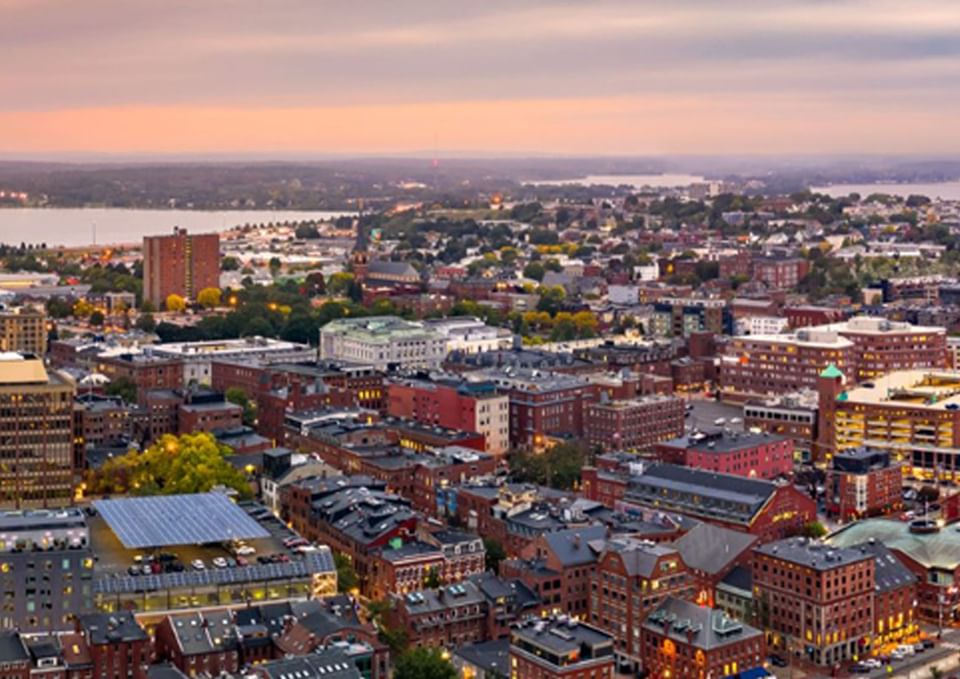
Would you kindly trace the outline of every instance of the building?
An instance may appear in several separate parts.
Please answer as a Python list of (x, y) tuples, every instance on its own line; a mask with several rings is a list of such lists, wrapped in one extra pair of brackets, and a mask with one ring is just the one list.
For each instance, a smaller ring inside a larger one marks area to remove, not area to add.
[(29, 353), (41, 356), (46, 355), (48, 332), (45, 313), (40, 308), (26, 307), (5, 308), (0, 304), (0, 353), (8, 352)]
[(865, 517), (886, 514), (902, 509), (902, 488), (903, 482), (902, 465), (891, 461), (890, 452), (863, 448), (839, 451), (833, 455), (827, 477), (826, 492), (826, 513), (845, 522)]
[(71, 508), (59, 510), (30, 510), (0, 513), (0, 583), (3, 587), (4, 607), (0, 617), (0, 627), (4, 630), (18, 629), (25, 632), (36, 632), (71, 628), (74, 615), (93, 610), (92, 580), (94, 563), (86, 517), (80, 509)]
[(759, 597), (763, 626), (773, 633), (771, 646), (789, 653), (802, 653), (809, 661), (821, 666), (833, 667), (859, 657), (869, 648), (872, 639), (875, 596), (875, 560), (872, 554), (856, 549), (835, 547), (805, 538), (789, 538), (756, 547), (753, 568), (753, 586)]
[(387, 411), (390, 416), (407, 418), (425, 424), (484, 434), (486, 452), (498, 456), (505, 455), (509, 448), (509, 397), (498, 392), (495, 384), (491, 382), (472, 382), (459, 379), (439, 378), (396, 379), (387, 385)]
[(493, 381), (509, 399), (510, 417), (509, 423), (510, 441), (512, 445), (539, 448), (544, 446), (549, 438), (583, 437), (586, 405), (599, 399), (600, 386), (579, 377), (536, 369), (512, 368), (494, 368), (469, 373), (466, 378), (477, 381)]
[(215, 233), (195, 235), (189, 235), (185, 229), (175, 228), (172, 235), (145, 237), (143, 243), (143, 261), (144, 299), (152, 303), (156, 309), (164, 309), (168, 295), (177, 295), (186, 299), (195, 300), (198, 293), (205, 288), (219, 288), (220, 263), (219, 234)]
[(960, 373), (951, 371), (917, 370), (898, 371), (849, 389), (844, 374), (830, 365), (821, 375), (818, 388), (820, 399), (816, 455), (825, 460), (838, 451), (867, 447), (890, 452), (892, 460), (904, 462), (904, 474), (927, 479), (960, 478), (960, 452)]
[(190, 433), (224, 431), (233, 430), (242, 427), (243, 413), (243, 407), (226, 400), (223, 394), (206, 390), (202, 391), (197, 390), (186, 393), (183, 403), (179, 404), (177, 411), (177, 431), (180, 435)]
[(612, 679), (615, 670), (613, 637), (597, 628), (567, 617), (556, 617), (542, 620), (532, 619), (519, 624), (510, 633), (510, 658), (511, 678), (519, 679)]
[(763, 632), (728, 616), (723, 610), (706, 607), (670, 596), (645, 618), (640, 630), (643, 648), (644, 669), (651, 677), (669, 677), (697, 679), (705, 677), (753, 676), (746, 673), (763, 668), (766, 660), (766, 645)]
[(74, 454), (73, 415), (75, 384), (66, 373), (55, 370), (47, 371), (41, 359), (34, 354), (0, 353), (0, 460), (0, 506), (14, 507), (31, 506), (60, 506), (72, 502), (74, 491)]
[(154, 355), (151, 347), (146, 347), (141, 351), (136, 352), (124, 350), (118, 353), (112, 353), (99, 356), (96, 362), (96, 371), (109, 378), (111, 382), (125, 379), (137, 386), (137, 403), (142, 406), (148, 390), (161, 389), (170, 390), (184, 388), (182, 363), (177, 359), (165, 358)]
[(648, 614), (668, 597), (673, 596), (685, 599), (693, 599), (695, 592), (693, 579), (680, 553), (673, 547), (626, 537), (616, 537), (601, 543), (596, 565), (590, 572), (589, 620), (592, 625), (609, 633), (613, 639), (618, 663), (621, 668), (628, 665), (636, 669), (643, 665), (643, 646), (641, 628)]
[(284, 362), (308, 361), (315, 358), (315, 351), (309, 345), (269, 338), (257, 337), (208, 341), (157, 344), (151, 346), (152, 353), (158, 357), (179, 361), (183, 368), (182, 385), (210, 385), (212, 378), (212, 365), (214, 361), (236, 362), (248, 365), (261, 361)]
[(775, 335), (785, 331), (789, 326), (788, 318), (776, 316), (749, 316), (740, 318), (735, 321), (735, 335)]
[(758, 542), (757, 536), (705, 523), (698, 523), (672, 542), (671, 546), (677, 550), (687, 566), (695, 588), (695, 596), (691, 597), (696, 603), (710, 607), (717, 606), (717, 590), (720, 584), (735, 567), (749, 566), (752, 558), (752, 549)]
[(340, 647), (319, 648), (310, 654), (286, 657), (258, 664), (251, 668), (251, 675), (263, 679), (289, 679), (293, 677), (300, 679), (371, 679), (369, 674), (362, 674), (355, 661)]
[(623, 485), (619, 499), (614, 499), (613, 508), (651, 516), (661, 512), (673, 513), (755, 535), (763, 542), (795, 534), (816, 517), (815, 504), (812, 499), (793, 485), (712, 472), (669, 464), (655, 464), (631, 474), (600, 472), (595, 468), (586, 468), (582, 475), (582, 492), (585, 497), (599, 501), (598, 480), (603, 477), (619, 478)]
[(919, 579), (890, 548), (874, 540), (869, 541), (854, 548), (874, 555), (876, 588), (873, 616), (874, 626), (872, 647), (879, 648), (886, 644), (897, 643), (916, 635), (919, 630), (919, 616), (917, 612), (917, 603)]
[(815, 388), (818, 374), (829, 364), (835, 364), (842, 370), (855, 364), (854, 343), (834, 332), (808, 328), (788, 334), (740, 336), (730, 339), (723, 347), (719, 365), (719, 383), (721, 396), (724, 400), (740, 402), (768, 396)]
[(809, 260), (797, 257), (785, 258), (765, 257), (767, 258), (754, 258), (753, 263), (753, 280), (763, 283), (769, 288), (776, 290), (793, 290), (803, 277), (809, 272), (810, 264)]
[(654, 334), (660, 337), (687, 337), (696, 332), (708, 332), (718, 335), (733, 334), (733, 318), (724, 300), (693, 298), (664, 298), (654, 303), (654, 311), (652, 321)]
[(628, 400), (602, 401), (587, 404), (584, 426), (584, 438), (593, 446), (599, 446), (606, 450), (642, 449), (659, 442), (674, 438), (683, 433), (685, 408), (683, 400), (673, 396), (649, 395)]
[(320, 329), (320, 359), (366, 364), (382, 370), (413, 368), (438, 368), (447, 354), (447, 341), (445, 337), (422, 322), (413, 322), (390, 316), (348, 319), (336, 319)]
[(488, 606), (486, 597), (478, 585), (470, 580), (452, 585), (447, 585), (434, 589), (421, 589), (401, 595), (391, 595), (393, 606), (389, 615), (391, 627), (407, 630), (411, 645), (417, 647), (432, 647), (453, 648), (470, 643), (475, 643), (488, 640), (487, 629)]
[(748, 430), (758, 429), (764, 432), (784, 436), (791, 439), (794, 444), (794, 454), (797, 461), (811, 462), (813, 446), (817, 436), (817, 424), (818, 394), (811, 389), (793, 394), (788, 394), (762, 399), (751, 400), (744, 404), (743, 412), (744, 428)]
[[(894, 613), (893, 633), (912, 622), (906, 613), (902, 619), (895, 613), (912, 608), (916, 617), (934, 624), (947, 624), (960, 620), (960, 593), (956, 583), (960, 581), (960, 532), (951, 526), (942, 528), (933, 522), (923, 520), (911, 522), (879, 518), (852, 522), (826, 539), (831, 548), (864, 550), (868, 554), (874, 554), (880, 545), (891, 552), (915, 577), (916, 590), (912, 605), (896, 609), (882, 602), (874, 608)], [(886, 613), (886, 631), (891, 632), (889, 613)]]
[(943, 327), (914, 326), (908, 323), (896, 322), (881, 318), (860, 316), (852, 318), (845, 322), (824, 326), (855, 343), (854, 362), (856, 366), (855, 380), (861, 382), (876, 378), (895, 371), (907, 369), (941, 369), (947, 366), (946, 331)]
[(590, 601), (590, 577), (597, 564), (596, 542), (602, 543), (608, 533), (605, 526), (598, 524), (547, 532), (537, 537), (521, 551), (521, 558), (500, 562), (500, 572), (504, 577), (520, 579), (539, 596), (545, 609), (555, 613), (564, 613), (586, 620)]
[(465, 645), (453, 650), (451, 660), (460, 677), (475, 679), (498, 679), (510, 676), (509, 663), (509, 649), (510, 643), (508, 638)]
[(78, 631), (82, 633), (92, 661), (94, 677), (110, 679), (147, 679), (147, 671), (152, 655), (152, 647), (149, 636), (136, 620), (132, 612), (118, 612), (112, 614), (92, 613), (80, 616), (77, 620)]
[(698, 431), (670, 440), (657, 443), (654, 447), (654, 454), (660, 461), (715, 472), (762, 479), (790, 478), (793, 474), (794, 446), (792, 439), (767, 433), (741, 432), (730, 432), (720, 429), (704, 432)]
[(222, 673), (235, 674), (240, 670), (239, 634), (230, 612), (226, 610), (194, 611), (166, 616), (155, 628), (155, 650), (157, 658), (168, 661), (189, 677), (200, 675), (218, 676)]
[(426, 327), (438, 333), (446, 339), (447, 345), (447, 353), (456, 351), (468, 354), (490, 351), (510, 350), (514, 344), (514, 336), (510, 331), (504, 328), (488, 325), (478, 318), (456, 316), (440, 319), (428, 320), (424, 322)]

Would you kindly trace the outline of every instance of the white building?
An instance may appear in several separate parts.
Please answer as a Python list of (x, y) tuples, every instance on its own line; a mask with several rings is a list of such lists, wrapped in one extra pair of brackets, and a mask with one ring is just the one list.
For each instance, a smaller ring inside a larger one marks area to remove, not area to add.
[(764, 316), (751, 316), (737, 319), (735, 323), (735, 335), (778, 335), (785, 331), (789, 325), (788, 319), (784, 317)]
[(447, 343), (446, 347), (447, 353), (458, 351), (471, 354), (489, 351), (507, 350), (512, 348), (514, 342), (512, 333), (508, 329), (486, 325), (481, 319), (473, 317), (452, 317), (442, 319), (425, 321), (425, 326), (445, 337)]
[(361, 363), (383, 370), (394, 368), (438, 368), (447, 355), (447, 338), (422, 322), (413, 322), (392, 316), (372, 317), (334, 320), (320, 329), (320, 359)]
[(183, 360), (184, 384), (210, 384), (212, 364), (215, 360), (241, 361), (246, 360), (289, 362), (312, 360), (316, 358), (315, 352), (309, 345), (259, 337), (210, 341), (156, 344), (148, 348), (149, 352), (157, 356)]
[(626, 306), (632, 306), (638, 304), (639, 300), (639, 287), (635, 285), (609, 285), (607, 293), (607, 299), (610, 304)]

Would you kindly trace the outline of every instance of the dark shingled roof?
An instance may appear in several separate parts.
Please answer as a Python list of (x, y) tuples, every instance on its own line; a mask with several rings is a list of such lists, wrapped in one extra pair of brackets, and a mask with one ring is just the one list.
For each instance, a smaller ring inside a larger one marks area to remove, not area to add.
[(5, 631), (0, 633), (0, 662), (11, 663), (28, 661), (30, 657), (19, 633), (14, 631)]
[(509, 676), (509, 655), (510, 641), (508, 637), (496, 640), (464, 645), (453, 653), (473, 666), (483, 670), (484, 672), (505, 677)]
[(746, 639), (762, 637), (762, 631), (728, 617), (724, 611), (703, 607), (691, 602), (673, 597), (667, 597), (647, 618), (643, 624), (644, 628), (653, 632), (707, 651), (733, 643), (738, 643)]
[(872, 554), (855, 548), (842, 548), (834, 547), (819, 541), (803, 537), (795, 537), (768, 543), (756, 548), (757, 553), (777, 558), (795, 564), (810, 567), (819, 571), (824, 571), (847, 565), (872, 558)]
[(679, 551), (685, 563), (692, 568), (711, 574), (721, 573), (742, 554), (751, 548), (760, 538), (747, 533), (701, 523), (673, 542), (673, 546)]

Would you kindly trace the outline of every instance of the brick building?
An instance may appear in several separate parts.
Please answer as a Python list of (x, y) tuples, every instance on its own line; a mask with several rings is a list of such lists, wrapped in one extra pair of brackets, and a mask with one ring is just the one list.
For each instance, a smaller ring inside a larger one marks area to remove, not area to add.
[(656, 444), (652, 450), (659, 461), (715, 472), (762, 479), (789, 478), (793, 475), (794, 445), (792, 439), (765, 433), (741, 432), (729, 432), (719, 429), (706, 432), (696, 432)]
[(29, 353), (42, 356), (47, 352), (48, 331), (46, 321), (46, 315), (42, 309), (26, 306), (22, 307), (6, 308), (0, 305), (0, 353), (7, 352)]
[(180, 360), (157, 357), (147, 350), (142, 353), (126, 353), (99, 357), (96, 370), (112, 380), (126, 379), (136, 385), (138, 404), (143, 405), (146, 392), (153, 389), (179, 389), (184, 386), (182, 364)]
[(544, 620), (530, 619), (512, 629), (510, 640), (510, 662), (512, 679), (611, 679), (614, 675), (614, 640), (610, 635), (594, 627), (570, 618), (557, 617)]
[(629, 400), (602, 400), (587, 405), (584, 427), (584, 438), (593, 446), (599, 446), (606, 450), (618, 450), (644, 448), (680, 435), (684, 426), (684, 403), (681, 399), (671, 396), (650, 395)]
[(766, 257), (764, 258), (754, 258), (753, 263), (753, 280), (764, 283), (767, 287), (776, 290), (790, 290), (796, 287), (802, 278), (809, 272), (810, 262), (803, 258), (796, 257), (782, 258)]
[(494, 382), (471, 382), (458, 379), (421, 378), (394, 380), (387, 385), (387, 412), (390, 416), (411, 419), (424, 424), (480, 433), (484, 435), (486, 452), (499, 456), (505, 455), (509, 447), (509, 397), (497, 392)]
[(239, 650), (239, 636), (230, 612), (226, 610), (195, 612), (166, 616), (155, 628), (155, 651), (158, 658), (167, 660), (189, 677), (200, 675), (218, 676), (222, 673), (233, 674), (238, 672), (240, 667)]
[(758, 542), (757, 536), (705, 523), (698, 523), (672, 542), (671, 546), (677, 550), (688, 568), (696, 594), (691, 598), (701, 605), (712, 607), (717, 605), (717, 587), (732, 570), (741, 566), (749, 566), (752, 559), (752, 549)]
[(645, 617), (669, 595), (692, 600), (695, 593), (693, 580), (688, 568), (680, 554), (675, 548), (626, 537), (616, 537), (605, 542), (590, 576), (589, 622), (598, 628), (606, 631), (614, 638), (615, 651), (621, 666), (629, 664), (636, 669), (642, 665), (642, 642), (640, 631)]
[(743, 408), (744, 429), (749, 430), (757, 429), (761, 431), (787, 437), (793, 441), (795, 459), (806, 462), (811, 461), (814, 442), (817, 437), (817, 424), (818, 394), (811, 389), (796, 393), (747, 401)]
[(838, 548), (804, 538), (790, 538), (756, 547), (753, 569), (753, 586), (759, 597), (764, 627), (773, 633), (771, 647), (804, 654), (809, 661), (821, 666), (832, 667), (846, 662), (864, 653), (872, 638), (875, 597), (875, 560), (872, 554), (858, 549)]
[(699, 679), (703, 677), (723, 677), (740, 676), (752, 670), (763, 669), (766, 659), (766, 645), (762, 631), (727, 616), (724, 611), (698, 605), (686, 600), (670, 597), (664, 601), (646, 617), (640, 630), (643, 647), (644, 669), (651, 677), (675, 677), (679, 679)]
[(93, 676), (99, 679), (146, 679), (148, 667), (152, 658), (152, 646), (149, 635), (138, 623), (131, 612), (83, 614), (77, 620), (77, 629), (83, 635), (93, 666)]
[(219, 244), (219, 234), (215, 233), (195, 235), (190, 235), (183, 229), (175, 228), (172, 235), (145, 237), (143, 243), (143, 261), (144, 299), (150, 301), (156, 309), (163, 309), (168, 296), (172, 294), (193, 300), (200, 291), (206, 288), (219, 288), (220, 261)]
[(826, 504), (827, 514), (845, 522), (865, 517), (891, 513), (903, 509), (902, 488), (903, 482), (902, 465), (892, 461), (889, 452), (864, 448), (837, 451), (833, 456), (827, 477)]

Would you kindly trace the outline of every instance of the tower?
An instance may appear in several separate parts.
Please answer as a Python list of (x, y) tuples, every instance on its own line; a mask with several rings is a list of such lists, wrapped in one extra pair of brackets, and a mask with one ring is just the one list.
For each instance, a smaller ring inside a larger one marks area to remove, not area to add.
[(817, 432), (812, 451), (812, 461), (816, 462), (828, 460), (836, 450), (836, 402), (845, 398), (845, 375), (831, 362), (819, 375), (817, 381), (817, 390), (819, 398), (817, 421)]
[(356, 230), (356, 239), (351, 256), (351, 262), (354, 279), (358, 284), (362, 284), (367, 274), (369, 262), (368, 239), (366, 231), (361, 214), (358, 218)]

